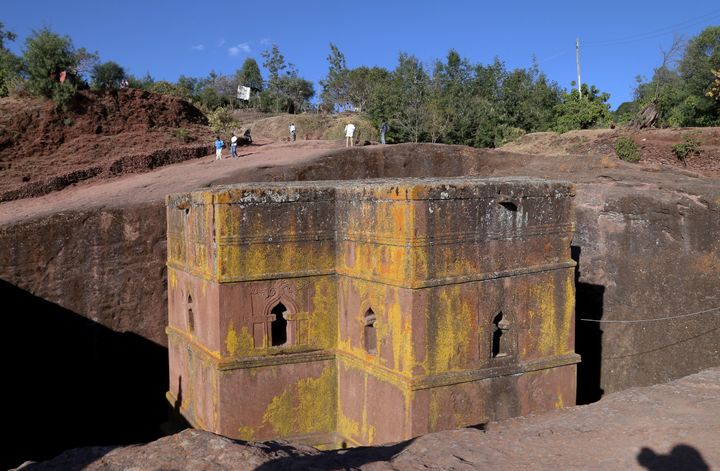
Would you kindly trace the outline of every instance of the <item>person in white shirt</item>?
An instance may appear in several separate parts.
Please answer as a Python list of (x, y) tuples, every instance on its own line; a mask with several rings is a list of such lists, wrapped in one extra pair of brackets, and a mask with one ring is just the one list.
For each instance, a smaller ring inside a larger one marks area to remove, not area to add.
[(237, 152), (237, 143), (238, 139), (234, 132), (231, 139), (231, 156), (232, 158), (236, 158), (238, 157)]
[(295, 141), (296, 139), (296, 128), (294, 123), (291, 123), (289, 127), (289, 134), (290, 132), (291, 141)]
[(346, 147), (349, 147), (354, 146), (354, 141), (353, 137), (355, 128), (355, 124), (349, 123), (344, 127), (346, 139)]

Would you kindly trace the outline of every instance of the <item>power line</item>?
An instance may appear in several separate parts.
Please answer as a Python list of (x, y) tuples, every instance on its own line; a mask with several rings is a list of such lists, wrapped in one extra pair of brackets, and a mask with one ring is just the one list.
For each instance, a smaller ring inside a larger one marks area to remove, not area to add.
[(584, 47), (601, 47), (621, 45), (625, 44), (654, 38), (663, 36), (682, 28), (686, 28), (700, 24), (706, 23), (709, 21), (720, 17), (720, 9), (710, 13), (668, 26), (653, 30), (617, 38), (595, 41), (591, 41), (584, 43)]
[(578, 320), (589, 322), (602, 323), (635, 323), (652, 322), (659, 321), (682, 318), (698, 315), (714, 311), (719, 311), (715, 314), (720, 314), (720, 306), (706, 310), (675, 316), (671, 316), (659, 318), (647, 319), (625, 320), (607, 320), (587, 319), (583, 318)]

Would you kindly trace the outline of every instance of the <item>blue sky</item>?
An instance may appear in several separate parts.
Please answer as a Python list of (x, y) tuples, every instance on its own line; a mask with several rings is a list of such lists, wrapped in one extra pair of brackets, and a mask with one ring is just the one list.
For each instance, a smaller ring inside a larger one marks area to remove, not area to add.
[(376, 65), (394, 69), (400, 51), (412, 54), (427, 63), (444, 56), (451, 47), (475, 63), (490, 63), (496, 55), (510, 68), (530, 66), (534, 53), (542, 71), (566, 89), (576, 77), (575, 38), (580, 37), (582, 80), (610, 93), (612, 109), (631, 98), (637, 74), (649, 77), (661, 60), (661, 49), (667, 49), (676, 33), (690, 39), (706, 27), (720, 25), (720, 2), (707, 0), (603, 1), (531, 1), (507, 0), (503, 2), (469, 1), (312, 1), (202, 2), (153, 0), (89, 1), (4, 0), (0, 12), (0, 21), (19, 38), (8, 46), (19, 53), (32, 30), (47, 26), (57, 33), (69, 35), (76, 46), (99, 52), (102, 61), (113, 60), (138, 77), (148, 72), (155, 78), (175, 81), (179, 75), (206, 76), (210, 70), (227, 74), (233, 73), (249, 55), (262, 63), (260, 52), (275, 42), (288, 61), (296, 65), (302, 76), (316, 83), (326, 74), (330, 41), (336, 44), (345, 55), (349, 66)]

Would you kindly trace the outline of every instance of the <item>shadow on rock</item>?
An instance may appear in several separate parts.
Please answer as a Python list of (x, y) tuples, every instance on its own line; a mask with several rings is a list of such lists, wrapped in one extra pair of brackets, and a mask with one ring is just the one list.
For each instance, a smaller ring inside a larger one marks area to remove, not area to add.
[(362, 447), (340, 450), (330, 451), (311, 456), (293, 456), (295, 449), (291, 446), (275, 442), (265, 443), (272, 449), (269, 451), (283, 451), (291, 455), (290, 457), (285, 457), (268, 462), (258, 467), (255, 471), (288, 470), (318, 470), (341, 469), (354, 469), (373, 462), (384, 462), (389, 461), (408, 447), (416, 439), (411, 439), (406, 441), (385, 446)]
[(0, 296), (4, 323), (1, 336), (2, 352), (6, 362), (3, 393), (5, 399), (4, 426), (9, 432), (4, 439), (0, 469), (6, 469), (27, 460), (45, 460), (67, 449), (84, 446), (121, 445), (151, 441), (162, 435), (160, 426), (166, 418), (168, 408), (164, 395), (168, 387), (167, 349), (132, 333), (116, 332), (60, 306), (38, 297), (0, 279)]
[(687, 471), (709, 471), (710, 467), (705, 461), (699, 451), (690, 445), (680, 444), (674, 447), (669, 454), (665, 455), (661, 454), (656, 454), (651, 448), (643, 447), (637, 457), (638, 463), (649, 471), (676, 471), (680, 470)]
[(600, 400), (604, 392), (601, 385), (602, 343), (603, 332), (599, 322), (603, 317), (605, 286), (581, 282), (581, 247), (573, 245), (571, 249), (571, 255), (577, 264), (575, 272), (576, 294), (576, 312), (575, 335), (576, 352), (581, 356), (581, 362), (578, 366), (577, 375), (577, 405), (589, 404)]

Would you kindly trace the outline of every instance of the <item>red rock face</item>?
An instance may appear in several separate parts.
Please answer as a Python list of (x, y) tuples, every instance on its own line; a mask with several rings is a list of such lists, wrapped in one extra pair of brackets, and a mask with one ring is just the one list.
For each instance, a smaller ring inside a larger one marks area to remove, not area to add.
[(421, 434), (574, 404), (576, 355), (574, 351), (574, 267), (569, 248), (574, 226), (571, 185), (538, 180), (457, 178), (244, 185), (168, 197), (170, 400), (194, 426), (241, 439), (289, 438), (325, 446), (366, 445), (407, 439)]

